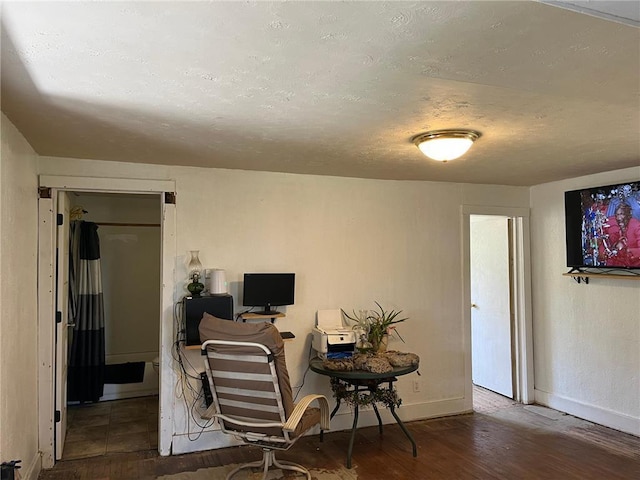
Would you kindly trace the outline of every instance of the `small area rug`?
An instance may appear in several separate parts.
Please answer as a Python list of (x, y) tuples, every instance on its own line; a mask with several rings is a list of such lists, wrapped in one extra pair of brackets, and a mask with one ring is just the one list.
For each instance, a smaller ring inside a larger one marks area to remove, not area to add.
[(104, 376), (104, 384), (117, 384), (138, 383), (143, 382), (144, 376), (145, 362), (126, 362), (128, 363), (112, 364), (105, 365)]
[[(158, 480), (224, 480), (227, 473), (238, 466), (238, 463), (224, 466), (200, 469), (193, 472), (186, 472), (158, 477)], [(345, 467), (341, 467), (336, 470), (314, 469), (309, 470), (313, 480), (357, 480), (358, 478), (355, 469), (348, 469)], [(284, 478), (283, 470), (272, 468), (267, 475), (267, 480), (296, 479), (304, 479), (305, 477), (301, 474), (292, 475), (289, 471)], [(234, 476), (234, 480), (261, 480), (263, 472), (247, 469), (238, 473)]]

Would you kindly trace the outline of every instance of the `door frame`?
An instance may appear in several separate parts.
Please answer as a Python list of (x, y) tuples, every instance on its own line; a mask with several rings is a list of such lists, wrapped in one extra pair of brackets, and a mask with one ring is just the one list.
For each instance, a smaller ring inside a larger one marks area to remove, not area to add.
[(143, 194), (158, 195), (161, 205), (161, 273), (160, 346), (160, 377), (159, 434), (158, 451), (162, 456), (170, 455), (173, 432), (173, 413), (175, 374), (172, 368), (171, 352), (174, 336), (174, 311), (176, 284), (175, 276), (176, 266), (176, 214), (175, 203), (166, 203), (165, 193), (175, 193), (175, 180), (150, 180), (40, 175), (39, 180), (40, 191), (47, 191), (46, 196), (41, 193), (38, 203), (38, 363), (38, 384), (39, 404), (38, 408), (39, 444), (43, 468), (51, 468), (55, 463), (54, 439), (55, 425), (55, 306), (56, 238), (57, 192), (62, 191)]
[(70, 199), (68, 193), (64, 191), (58, 191), (55, 199), (56, 207), (63, 216), (62, 223), (56, 225), (56, 262), (57, 262), (55, 283), (56, 287), (56, 314), (60, 311), (60, 317), (56, 316), (55, 336), (55, 344), (56, 352), (53, 358), (61, 360), (54, 363), (54, 376), (55, 406), (60, 408), (60, 414), (55, 425), (54, 445), (56, 461), (62, 458), (67, 426), (67, 389), (58, 387), (67, 385), (69, 324), (68, 320), (69, 280), (69, 268), (60, 268), (61, 265), (68, 265), (69, 255), (69, 248), (60, 248), (60, 245), (68, 245), (70, 234)]
[(513, 349), (515, 359), (514, 376), (514, 400), (527, 404), (534, 403), (534, 387), (531, 290), (530, 237), (529, 208), (462, 205), (461, 211), (462, 233), (463, 303), (465, 368), (465, 386), (464, 405), (466, 410), (473, 411), (473, 395), (471, 346), (471, 280), (470, 257), (470, 215), (497, 215), (511, 218), (513, 226), (510, 239), (512, 287), (513, 311), (514, 318)]

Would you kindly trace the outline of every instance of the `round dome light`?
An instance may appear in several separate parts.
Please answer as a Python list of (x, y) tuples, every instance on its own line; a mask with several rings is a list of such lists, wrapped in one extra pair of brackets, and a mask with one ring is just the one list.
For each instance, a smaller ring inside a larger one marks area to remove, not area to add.
[(467, 152), (475, 140), (480, 137), (480, 133), (472, 130), (436, 130), (421, 134), (413, 138), (413, 142), (421, 151), (425, 155), (434, 160), (445, 162), (456, 159)]

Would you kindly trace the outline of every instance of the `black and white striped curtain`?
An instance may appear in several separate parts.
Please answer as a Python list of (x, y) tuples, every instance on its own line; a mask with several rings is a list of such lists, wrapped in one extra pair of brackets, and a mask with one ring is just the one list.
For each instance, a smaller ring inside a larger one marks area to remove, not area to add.
[(94, 222), (72, 221), (70, 233), (69, 288), (69, 317), (74, 326), (68, 365), (68, 401), (97, 402), (103, 394), (105, 361), (105, 348), (104, 309), (101, 274), (99, 237), (97, 231), (98, 227)]

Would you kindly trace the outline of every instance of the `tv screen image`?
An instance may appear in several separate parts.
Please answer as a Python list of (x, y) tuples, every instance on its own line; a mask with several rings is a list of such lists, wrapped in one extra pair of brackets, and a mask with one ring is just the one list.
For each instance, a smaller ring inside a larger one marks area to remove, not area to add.
[(575, 268), (590, 267), (640, 268), (640, 181), (604, 186), (565, 192), (565, 206), (567, 261), (567, 266)]
[(254, 313), (267, 314), (279, 313), (271, 308), (275, 306), (294, 305), (295, 279), (295, 273), (244, 273), (243, 306), (260, 307), (264, 309)]

